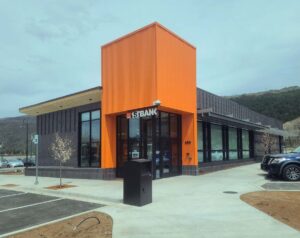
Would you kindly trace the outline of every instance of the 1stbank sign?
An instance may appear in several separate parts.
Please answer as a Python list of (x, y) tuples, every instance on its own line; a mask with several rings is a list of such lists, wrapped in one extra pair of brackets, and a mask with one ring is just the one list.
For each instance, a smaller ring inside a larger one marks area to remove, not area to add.
[(146, 108), (146, 109), (134, 111), (133, 112), (129, 112), (126, 114), (126, 118), (128, 119), (135, 118), (141, 118), (145, 117), (156, 116), (157, 114), (157, 108)]

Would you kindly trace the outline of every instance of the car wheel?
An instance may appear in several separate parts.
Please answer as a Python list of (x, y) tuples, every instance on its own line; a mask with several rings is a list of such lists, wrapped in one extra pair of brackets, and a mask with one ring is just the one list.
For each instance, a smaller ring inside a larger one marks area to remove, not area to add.
[(300, 167), (296, 165), (292, 165), (294, 164), (290, 165), (289, 165), (285, 167), (283, 171), (283, 175), (284, 179), (288, 180), (289, 181), (296, 181), (300, 179)]

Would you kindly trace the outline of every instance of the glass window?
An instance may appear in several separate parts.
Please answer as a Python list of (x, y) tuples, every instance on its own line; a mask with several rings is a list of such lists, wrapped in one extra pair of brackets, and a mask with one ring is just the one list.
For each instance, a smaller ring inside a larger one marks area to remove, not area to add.
[(243, 151), (243, 159), (249, 159), (250, 157), (249, 151)]
[(91, 140), (94, 142), (100, 141), (100, 120), (93, 120), (91, 123)]
[(89, 154), (90, 154), (89, 149), (89, 147), (90, 149), (89, 144), (85, 143), (82, 143), (80, 149), (81, 153), (80, 156), (81, 154), (80, 161), (80, 166), (83, 167), (89, 167)]
[(211, 149), (214, 150), (221, 150), (223, 149), (222, 142), (222, 130), (221, 126), (217, 125), (211, 125)]
[(249, 131), (247, 130), (242, 130), (242, 145), (243, 149), (242, 147), (243, 153), (243, 159), (248, 159), (250, 158), (249, 147)]
[(100, 119), (100, 110), (95, 110), (97, 111), (93, 111), (91, 112), (92, 118), (92, 120)]
[(242, 140), (243, 150), (249, 150), (249, 134), (248, 130), (242, 130)]
[(202, 122), (197, 122), (197, 138), (198, 150), (203, 150), (203, 133)]
[(232, 150), (237, 150), (237, 129), (235, 128), (229, 128), (228, 132), (229, 136), (229, 149)]
[(197, 122), (197, 136), (198, 152), (198, 162), (202, 162), (204, 161), (203, 150), (203, 131), (202, 122)]
[(137, 159), (141, 157), (140, 149), (142, 152), (142, 146), (140, 146), (140, 142), (139, 139), (130, 139), (129, 144), (129, 157), (132, 159)]
[(164, 137), (168, 137), (169, 135), (169, 126), (168, 113), (162, 112), (160, 113), (161, 119), (161, 136)]
[[(181, 169), (181, 135), (180, 130), (181, 126), (180, 124), (181, 120), (179, 115), (159, 111), (158, 115), (151, 117), (133, 118), (127, 119), (124, 114), (117, 117), (117, 175), (122, 176), (124, 161), (133, 159), (144, 158), (152, 160), (153, 170), (153, 177), (156, 178), (165, 177), (180, 173)], [(128, 139), (127, 136), (127, 131), (128, 133)]]
[(89, 121), (90, 119), (90, 112), (84, 112), (86, 113), (82, 113), (81, 115), (81, 119), (82, 123), (84, 121)]
[(177, 138), (178, 134), (178, 120), (177, 115), (173, 114), (170, 114), (170, 137), (173, 138)]
[(204, 160), (203, 151), (198, 151), (198, 162), (203, 162)]
[(222, 134), (222, 127), (219, 125), (213, 125), (212, 123), (211, 128), (211, 160), (214, 161), (219, 161), (223, 160), (223, 151)]
[(90, 137), (90, 122), (88, 121), (84, 121), (86, 122), (82, 122), (81, 127), (81, 143), (89, 143)]
[(140, 137), (140, 122), (139, 118), (133, 118), (129, 120), (129, 137), (132, 138), (136, 138)]
[(97, 167), (99, 166), (100, 152), (100, 143), (96, 142), (97, 143), (91, 143), (91, 167)]
[(80, 166), (83, 167), (97, 167), (99, 166), (100, 158), (100, 110), (95, 110), (97, 111), (93, 111), (81, 113), (80, 120), (81, 118), (80, 125), (80, 144), (81, 142), (80, 149)]
[(228, 131), (228, 137), (229, 143), (228, 141), (229, 147), (229, 160), (234, 160), (238, 159), (238, 155), (237, 148), (238, 150), (237, 141), (237, 129), (235, 128), (229, 128)]

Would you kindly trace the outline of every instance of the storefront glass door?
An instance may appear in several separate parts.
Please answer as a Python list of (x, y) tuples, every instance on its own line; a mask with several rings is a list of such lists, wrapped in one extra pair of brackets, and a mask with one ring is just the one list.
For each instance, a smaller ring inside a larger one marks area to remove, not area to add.
[(159, 112), (157, 116), (130, 119), (126, 119), (125, 115), (118, 116), (117, 121), (117, 176), (122, 177), (124, 162), (128, 160), (145, 158), (146, 159), (152, 160), (153, 176), (154, 179), (177, 175), (181, 173), (181, 128), (180, 117), (179, 115), (163, 112)]

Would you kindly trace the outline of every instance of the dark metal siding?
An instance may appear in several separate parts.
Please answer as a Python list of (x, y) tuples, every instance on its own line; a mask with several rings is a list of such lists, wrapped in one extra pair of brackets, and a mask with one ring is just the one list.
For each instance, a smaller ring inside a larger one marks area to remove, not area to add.
[(54, 112), (37, 116), (37, 132), (39, 135), (39, 166), (57, 166), (58, 162), (54, 160), (54, 159), (50, 152), (49, 148), (54, 139), (54, 134), (57, 133), (64, 137), (68, 137), (72, 141), (73, 151), (71, 159), (64, 166), (78, 167), (78, 138), (79, 130), (78, 126), (79, 116), (81, 112), (99, 109), (100, 107), (100, 103), (95, 103), (82, 106)]
[(268, 126), (268, 125), (274, 128), (282, 129), (282, 122), (273, 118), (264, 115), (256, 112), (235, 102), (225, 98), (213, 94), (202, 89), (197, 88), (197, 109), (203, 109), (212, 108), (212, 111), (215, 113), (228, 116), (231, 115), (235, 118), (242, 120), (248, 120), (254, 123), (260, 123), (263, 125)]

